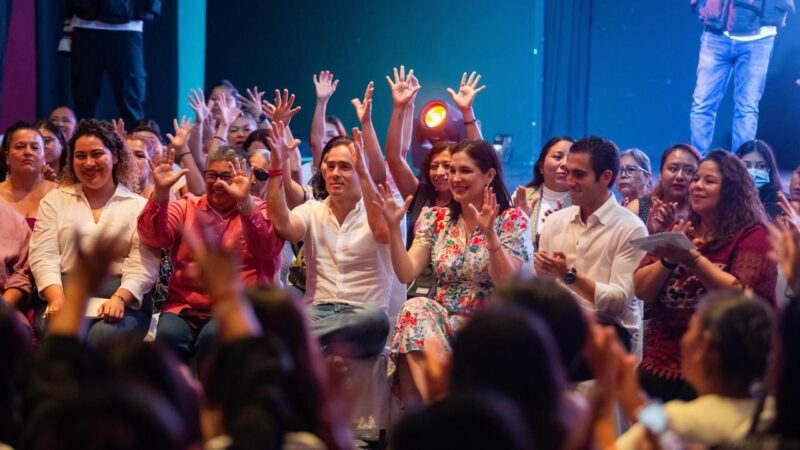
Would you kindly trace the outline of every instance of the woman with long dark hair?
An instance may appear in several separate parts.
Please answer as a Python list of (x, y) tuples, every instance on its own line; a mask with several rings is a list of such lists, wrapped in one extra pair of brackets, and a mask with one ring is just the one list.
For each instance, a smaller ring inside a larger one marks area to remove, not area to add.
[(377, 200), (389, 225), (391, 254), (394, 270), (400, 282), (407, 283), (419, 276), (429, 264), (433, 264), (436, 280), (430, 298), (418, 297), (407, 301), (398, 315), (396, 330), (391, 347), (391, 361), (399, 363), (399, 381), (405, 400), (430, 400), (424, 378), (424, 349), (433, 341), (447, 348), (454, 333), (463, 326), (469, 316), (486, 305), (494, 286), (514, 278), (532, 255), (528, 216), (519, 209), (511, 206), (509, 194), (503, 181), (502, 166), (492, 145), (481, 140), (467, 140), (453, 147), (448, 180), (453, 198), (448, 207), (432, 207), (421, 216), (416, 226), (416, 236), (410, 250), (403, 243), (400, 224), (412, 199), (408, 197), (404, 207), (395, 203), (383, 186)]
[(701, 163), (690, 186), (690, 213), (688, 222), (679, 221), (671, 230), (685, 233), (697, 247), (688, 251), (674, 246), (662, 247), (647, 255), (634, 274), (636, 296), (651, 306), (651, 320), (645, 332), (645, 346), (639, 372), (640, 382), (650, 395), (665, 400), (693, 398), (695, 394), (686, 382), (680, 363), (681, 359), (680, 338), (689, 325), (689, 319), (694, 312), (699, 298), (707, 292), (719, 289), (752, 290), (769, 303), (774, 305), (777, 267), (767, 256), (770, 247), (766, 225), (768, 220), (744, 164), (729, 152), (714, 149)]
[(527, 213), (531, 218), (531, 226), (530, 230), (534, 251), (537, 249), (540, 232), (545, 219), (551, 213), (572, 205), (567, 182), (567, 172), (564, 165), (569, 148), (575, 142), (572, 138), (565, 136), (558, 136), (552, 138), (544, 144), (534, 165), (532, 181), (525, 188), (518, 187), (512, 199), (513, 204)]
[(780, 174), (772, 148), (764, 141), (755, 139), (744, 143), (736, 150), (736, 154), (744, 163), (759, 194), (759, 198), (765, 209), (768, 217), (772, 220), (781, 215), (781, 209), (779, 205), (778, 194), (783, 191)]

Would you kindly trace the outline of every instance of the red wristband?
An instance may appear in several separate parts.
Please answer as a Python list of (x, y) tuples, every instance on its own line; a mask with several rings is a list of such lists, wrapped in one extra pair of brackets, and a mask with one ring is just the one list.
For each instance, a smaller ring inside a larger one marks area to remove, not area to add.
[(268, 174), (270, 178), (275, 177), (281, 177), (285, 174), (283, 169), (268, 169)]

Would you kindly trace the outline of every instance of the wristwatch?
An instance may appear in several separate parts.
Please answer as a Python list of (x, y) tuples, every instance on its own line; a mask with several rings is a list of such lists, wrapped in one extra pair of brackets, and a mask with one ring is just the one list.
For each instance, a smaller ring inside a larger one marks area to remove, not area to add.
[(573, 267), (564, 275), (563, 280), (564, 284), (569, 285), (573, 284), (577, 279), (577, 274), (576, 269)]

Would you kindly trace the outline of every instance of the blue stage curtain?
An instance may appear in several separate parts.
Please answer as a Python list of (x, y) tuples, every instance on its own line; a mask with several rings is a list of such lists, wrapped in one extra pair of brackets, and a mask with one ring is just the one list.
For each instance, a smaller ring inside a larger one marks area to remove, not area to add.
[(8, 34), (11, 16), (11, 11), (13, 0), (0, 0), (0, 98), (2, 98), (3, 86), (3, 75), (2, 77), (5, 62), (6, 48), (8, 41)]
[(556, 135), (567, 135), (579, 139), (587, 134), (587, 119), (589, 92), (591, 34), (591, 16), (594, 0), (548, 0), (545, 4), (545, 36), (543, 112), (543, 142)]

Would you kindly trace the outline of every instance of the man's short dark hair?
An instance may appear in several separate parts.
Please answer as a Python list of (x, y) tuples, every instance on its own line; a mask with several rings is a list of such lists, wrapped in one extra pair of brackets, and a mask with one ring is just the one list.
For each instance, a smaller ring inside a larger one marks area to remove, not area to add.
[(608, 185), (609, 188), (613, 187), (619, 171), (620, 163), (620, 153), (618, 147), (613, 141), (597, 136), (589, 136), (579, 140), (573, 144), (568, 153), (588, 153), (590, 156), (590, 163), (595, 174), (596, 181), (604, 171), (609, 170), (613, 173)]

